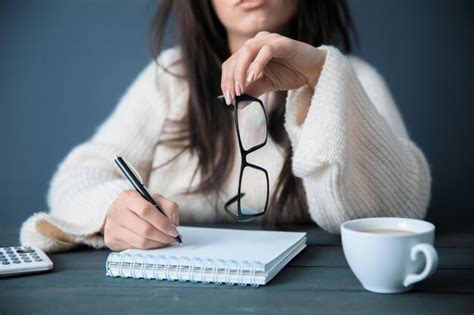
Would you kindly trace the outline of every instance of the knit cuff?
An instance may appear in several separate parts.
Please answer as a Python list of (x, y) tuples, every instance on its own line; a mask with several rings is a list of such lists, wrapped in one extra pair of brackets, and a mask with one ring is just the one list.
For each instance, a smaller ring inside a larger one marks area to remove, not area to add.
[[(65, 212), (54, 212), (50, 214), (43, 212), (36, 213), (26, 220), (23, 224), (20, 231), (20, 243), (23, 245), (33, 245), (38, 247), (47, 252), (55, 252), (68, 250), (76, 247), (81, 244), (97, 248), (105, 247), (103, 236), (100, 232), (104, 224), (107, 211), (110, 206), (120, 193), (128, 188), (128, 183), (124, 180), (118, 180), (113, 182), (109, 182), (94, 193), (90, 194), (82, 193), (80, 197), (75, 200), (70, 200), (69, 208), (61, 209)], [(76, 200), (81, 200), (80, 204)]]
[(350, 66), (346, 58), (336, 48), (328, 46), (321, 46), (320, 49), (326, 50), (327, 54), (319, 79), (314, 88), (305, 86), (288, 92), (285, 121), (285, 127), (288, 133), (293, 149), (293, 170), (296, 176), (302, 177), (309, 171), (326, 163), (334, 161), (339, 157), (344, 149), (345, 138), (340, 136), (346, 134), (346, 124), (341, 122), (342, 117), (346, 117), (347, 108), (345, 100), (347, 88), (347, 72)]
[[(422, 152), (407, 139), (394, 133), (388, 122), (380, 113), (367, 93), (348, 59), (333, 47), (322, 47), (328, 51), (319, 80), (313, 92), (310, 87), (303, 87), (289, 92), (287, 102), (285, 125), (293, 148), (292, 165), (294, 174), (304, 180), (310, 212), (313, 219), (325, 229), (332, 232), (338, 232), (341, 223), (349, 219), (374, 216), (391, 216), (419, 218), (424, 216), (429, 199), (430, 176), (428, 166)], [(379, 106), (384, 106), (390, 96), (388, 92), (384, 97), (374, 100), (380, 102)], [(381, 80), (375, 76), (373, 80)]]

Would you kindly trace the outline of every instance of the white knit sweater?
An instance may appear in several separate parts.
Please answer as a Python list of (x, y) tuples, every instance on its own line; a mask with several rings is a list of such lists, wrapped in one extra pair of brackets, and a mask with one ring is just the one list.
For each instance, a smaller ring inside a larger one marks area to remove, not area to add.
[[(337, 233), (342, 222), (350, 219), (375, 216), (424, 217), (429, 202), (431, 180), (428, 164), (423, 154), (409, 138), (397, 108), (382, 78), (371, 66), (358, 58), (343, 56), (336, 48), (323, 46), (327, 51), (327, 57), (318, 82), (314, 89), (306, 86), (289, 91), (286, 104), (285, 126), (293, 148), (292, 157), (294, 175), (302, 178), (312, 219), (327, 231)], [(61, 164), (52, 180), (48, 198), (50, 213), (36, 213), (23, 224), (20, 235), (21, 243), (36, 245), (48, 252), (70, 249), (81, 243), (96, 247), (104, 246), (103, 237), (99, 232), (103, 225), (107, 209), (121, 191), (132, 188), (119, 172), (113, 161), (114, 155), (123, 155), (138, 169), (150, 190), (177, 201), (180, 207), (180, 222), (185, 223), (213, 222), (231, 220), (222, 208), (226, 198), (217, 201), (218, 210), (213, 209), (215, 201), (203, 195), (181, 195), (189, 186), (198, 160), (186, 152), (167, 165), (156, 168), (176, 155), (176, 149), (156, 144), (170, 127), (166, 121), (179, 119), (185, 115), (188, 92), (185, 82), (151, 62), (138, 77), (122, 98), (114, 112), (100, 127), (92, 138), (74, 149)], [(248, 157), (268, 170), (272, 188), (282, 167), (284, 155), (281, 148), (269, 139), (267, 146)], [(182, 71), (179, 49), (175, 48), (162, 53), (158, 61), (176, 74)], [(234, 169), (223, 190), (228, 197), (235, 195), (240, 159), (236, 158)], [(256, 124), (252, 116), (240, 121), (245, 129), (247, 124)], [(259, 192), (262, 188), (256, 185), (247, 189)], [(267, 104), (269, 94), (261, 97)], [(191, 184), (199, 183), (198, 175)]]

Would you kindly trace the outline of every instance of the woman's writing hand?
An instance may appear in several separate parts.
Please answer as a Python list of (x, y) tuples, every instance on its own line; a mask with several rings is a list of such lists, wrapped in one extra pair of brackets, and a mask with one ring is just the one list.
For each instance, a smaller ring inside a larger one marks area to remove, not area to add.
[(162, 247), (175, 241), (174, 237), (178, 235), (176, 227), (179, 223), (179, 208), (177, 204), (170, 200), (160, 195), (153, 195), (153, 198), (159, 203), (166, 215), (166, 216), (159, 212), (152, 204), (147, 201), (136, 191), (129, 190), (122, 192), (108, 210), (103, 230), (105, 245), (115, 251), (131, 248), (138, 248), (145, 249)]
[(249, 40), (237, 51), (223, 63), (222, 68), (221, 88), (228, 105), (236, 95), (246, 93), (257, 97), (262, 94), (270, 91), (295, 89), (306, 84), (313, 86), (317, 82), (326, 56), (326, 52), (308, 44), (291, 39), (275, 33), (259, 32), (255, 37)]

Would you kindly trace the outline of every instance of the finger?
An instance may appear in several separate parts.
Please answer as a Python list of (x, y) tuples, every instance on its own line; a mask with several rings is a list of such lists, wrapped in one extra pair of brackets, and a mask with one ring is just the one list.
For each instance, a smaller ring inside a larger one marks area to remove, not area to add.
[(267, 31), (259, 31), (255, 36), (256, 39), (261, 39), (259, 38), (268, 37), (266, 36), (273, 34)]
[(166, 216), (171, 219), (171, 220), (177, 227), (179, 224), (179, 208), (178, 204), (171, 200), (166, 198), (163, 196), (158, 194), (154, 194), (153, 197), (161, 207)]
[(121, 213), (120, 217), (116, 218), (117, 219), (116, 223), (135, 232), (137, 234), (144, 238), (166, 244), (174, 242), (174, 238), (169, 235), (164, 233), (158, 229), (152, 224), (144, 219), (140, 217), (135, 213), (127, 209)]
[(129, 248), (134, 248), (147, 249), (158, 248), (166, 246), (167, 244), (148, 239), (141, 236), (128, 228), (124, 226), (120, 226), (116, 229), (117, 231), (117, 236), (114, 238), (127, 244)]
[(238, 58), (235, 67), (234, 73), (235, 91), (236, 95), (241, 95), (246, 86), (247, 71), (252, 61), (258, 53), (258, 50), (256, 46), (252, 44), (248, 41), (239, 51)]
[(274, 85), (266, 76), (260, 76), (259, 78), (255, 80), (248, 84), (244, 91), (244, 93), (251, 95), (255, 97), (258, 97), (263, 94), (275, 90)]
[(121, 240), (117, 239), (108, 239), (105, 243), (108, 248), (114, 251), (121, 251), (127, 249), (132, 248), (132, 246), (125, 242)]
[(271, 45), (264, 45), (260, 50), (255, 58), (251, 64), (250, 64), (247, 75), (247, 83), (249, 83), (260, 76), (263, 72), (263, 70), (268, 63), (273, 57), (273, 49)]
[(131, 248), (153, 248), (162, 247), (166, 245), (166, 244), (160, 242), (148, 241), (142, 238), (125, 227), (109, 219), (105, 229), (104, 240), (107, 247), (111, 249), (116, 251)]
[(131, 191), (126, 194), (125, 199), (125, 203), (126, 207), (143, 219), (151, 224), (159, 230), (164, 233), (172, 237), (177, 237), (179, 234), (177, 230), (175, 225), (163, 214), (154, 206), (150, 203), (141, 197), (139, 193), (134, 191)]
[(224, 62), (222, 66), (221, 83), (221, 88), (223, 93), (226, 100), (227, 105), (230, 105), (235, 96), (234, 87), (235, 86), (234, 81), (234, 77), (233, 75), (235, 66), (236, 58), (235, 56), (232, 56)]

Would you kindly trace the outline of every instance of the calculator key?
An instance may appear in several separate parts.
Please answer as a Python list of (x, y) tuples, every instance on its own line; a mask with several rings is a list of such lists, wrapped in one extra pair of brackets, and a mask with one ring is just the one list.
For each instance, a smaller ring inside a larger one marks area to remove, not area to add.
[(39, 262), (44, 261), (40, 258), (36, 259), (35, 260), (34, 258), (35, 262)]
[(24, 262), (29, 263), (33, 262), (32, 261), (28, 259), (27, 261), (25, 258)]
[(7, 265), (11, 263), (7, 261), (2, 261), (2, 265)]
[(13, 261), (14, 264), (19, 264), (21, 262), (19, 261)]
[(36, 252), (34, 250), (30, 248), (31, 249), (17, 249), (16, 252), (21, 254), (22, 253), (32, 253)]

